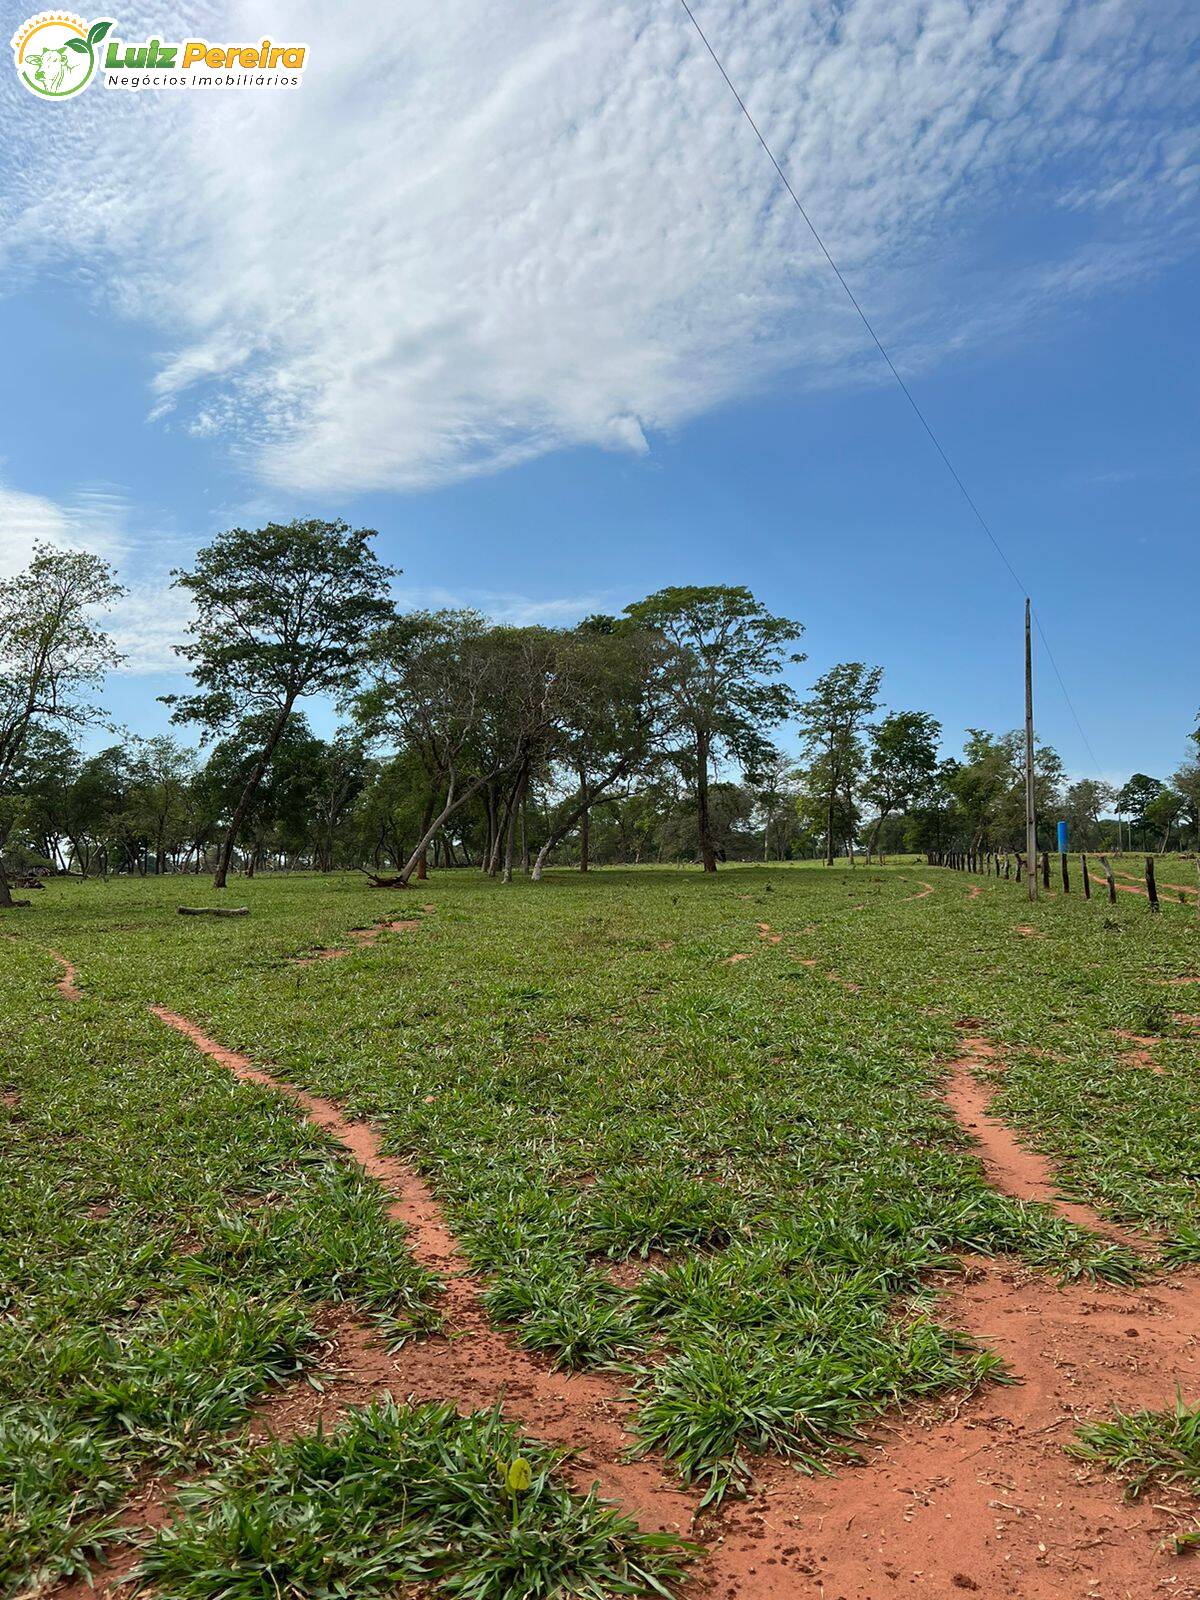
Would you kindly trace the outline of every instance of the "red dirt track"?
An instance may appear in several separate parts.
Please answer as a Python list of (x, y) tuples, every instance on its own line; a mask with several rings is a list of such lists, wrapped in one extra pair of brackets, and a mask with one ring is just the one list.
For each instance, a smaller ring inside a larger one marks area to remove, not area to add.
[[(938, 1316), (1004, 1356), (1017, 1382), (988, 1386), (966, 1401), (886, 1424), (865, 1448), (866, 1463), (813, 1482), (769, 1458), (750, 1497), (700, 1524), (707, 1551), (685, 1592), (717, 1600), (889, 1600), (914, 1594), (947, 1600), (972, 1592), (1023, 1600), (1056, 1600), (1200, 1594), (1188, 1585), (1189, 1571), (1157, 1548), (1180, 1520), (1160, 1496), (1135, 1506), (1122, 1502), (1118, 1485), (1063, 1453), (1077, 1417), (1095, 1415), (1111, 1405), (1158, 1405), (1170, 1401), (1176, 1383), (1194, 1391), (1200, 1368), (1200, 1295), (1193, 1279), (1133, 1290), (1078, 1285), (1066, 1290), (1008, 1263), (987, 1263), (950, 1289)], [(178, 1015), (155, 1007), (156, 1014), (240, 1077), (284, 1093), (342, 1144), (394, 1197), (389, 1213), (406, 1225), (415, 1257), (447, 1279), (444, 1307), (452, 1337), (411, 1344), (394, 1359), (395, 1391), (480, 1407), (503, 1397), (509, 1412), (538, 1435), (576, 1450), (574, 1477), (617, 1499), (646, 1526), (689, 1531), (693, 1503), (655, 1462), (623, 1463), (625, 1405), (616, 1386), (601, 1378), (555, 1375), (490, 1327), (464, 1260), (427, 1185), (401, 1162), (382, 1154), (375, 1131), (345, 1118), (337, 1106), (280, 1082)], [(980, 1140), (982, 1158), (997, 1186), (1022, 1198), (1053, 1201), (1065, 1216), (1112, 1236), (1116, 1231), (1086, 1207), (1056, 1200), (1050, 1163), (1023, 1148), (988, 1110), (988, 1095), (971, 1070), (997, 1059), (990, 1042), (970, 1032), (954, 1068), (947, 1101)]]

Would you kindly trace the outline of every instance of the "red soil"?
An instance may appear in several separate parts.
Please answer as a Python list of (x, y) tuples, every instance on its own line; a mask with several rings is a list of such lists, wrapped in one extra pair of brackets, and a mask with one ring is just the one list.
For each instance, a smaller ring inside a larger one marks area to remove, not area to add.
[(1194, 1282), (1135, 1291), (1079, 1286), (1064, 1290), (1006, 1264), (987, 1264), (950, 1293), (938, 1308), (939, 1320), (966, 1331), (1005, 1358), (1016, 1384), (987, 1386), (965, 1402), (894, 1419), (864, 1450), (865, 1465), (840, 1469), (834, 1477), (804, 1481), (778, 1463), (765, 1467), (758, 1493), (723, 1516), (722, 1541), (700, 1567), (696, 1592), (714, 1600), (960, 1600), (965, 1591), (996, 1600), (1146, 1600), (1153, 1595), (1196, 1596), (1189, 1566), (1160, 1549), (1162, 1538), (1184, 1522), (1158, 1492), (1130, 1505), (1114, 1481), (1064, 1453), (1077, 1421), (1105, 1413), (1109, 1407), (1169, 1405), (1177, 1383), (1194, 1396), (1200, 1383), (1200, 1299)]
[(75, 1001), (82, 998), (82, 993), (78, 985), (78, 975), (76, 967), (56, 950), (46, 946), (47, 951), (62, 969), (62, 975), (57, 983), (57, 988), (64, 998)]
[(269, 1087), (293, 1100), (316, 1125), (327, 1131), (392, 1198), (387, 1214), (405, 1225), (413, 1257), (446, 1281), (442, 1305), (448, 1335), (408, 1345), (394, 1358), (396, 1391), (422, 1398), (449, 1398), (465, 1409), (491, 1405), (502, 1396), (508, 1411), (537, 1434), (576, 1451), (572, 1474), (585, 1487), (598, 1480), (604, 1494), (618, 1499), (644, 1526), (686, 1532), (692, 1518), (692, 1500), (653, 1461), (623, 1462), (619, 1458), (632, 1442), (623, 1422), (629, 1405), (618, 1382), (596, 1376), (557, 1374), (492, 1328), (479, 1296), (479, 1288), (426, 1183), (402, 1161), (382, 1154), (378, 1133), (368, 1124), (349, 1120), (336, 1104), (298, 1089), (254, 1066), (246, 1057), (213, 1041), (189, 1020), (158, 1006), (153, 1014), (185, 1034), (200, 1049), (244, 1080)]
[(935, 886), (923, 880), (918, 880), (922, 886), (920, 892), (904, 898), (909, 902), (921, 899), (931, 895), (935, 892)]
[(974, 1075), (978, 1068), (993, 1069), (1001, 1063), (998, 1048), (979, 1034), (963, 1033), (960, 1054), (950, 1066), (950, 1076), (944, 1098), (958, 1121), (980, 1143), (979, 1155), (990, 1182), (1001, 1191), (1019, 1199), (1053, 1204), (1059, 1213), (1083, 1228), (1109, 1236), (1124, 1237), (1088, 1206), (1059, 1198), (1053, 1168), (1048, 1158), (1021, 1145), (1009, 1126), (990, 1112), (991, 1091)]
[(1139, 1036), (1126, 1030), (1113, 1029), (1115, 1037), (1135, 1047), (1122, 1052), (1126, 1060), (1131, 1064), (1158, 1072), (1162, 1069), (1153, 1052), (1159, 1041), (1154, 1036)]
[[(938, 1319), (963, 1329), (1007, 1359), (1017, 1383), (986, 1388), (968, 1400), (892, 1422), (865, 1447), (866, 1464), (810, 1481), (769, 1457), (749, 1498), (702, 1523), (707, 1550), (687, 1593), (717, 1600), (892, 1600), (916, 1593), (930, 1600), (959, 1600), (964, 1591), (1023, 1600), (1084, 1600), (1200, 1593), (1187, 1585), (1188, 1570), (1159, 1550), (1160, 1538), (1177, 1523), (1160, 1494), (1134, 1506), (1121, 1501), (1118, 1485), (1063, 1453), (1076, 1419), (1124, 1406), (1169, 1404), (1176, 1384), (1194, 1394), (1200, 1381), (1200, 1298), (1194, 1278), (1132, 1291), (1077, 1285), (1064, 1290), (1004, 1263), (974, 1270), (945, 1297)], [(577, 1483), (596, 1482), (647, 1526), (687, 1529), (693, 1500), (667, 1482), (658, 1462), (623, 1463), (625, 1400), (606, 1378), (555, 1375), (490, 1327), (474, 1280), (430, 1190), (407, 1166), (383, 1153), (371, 1127), (349, 1121), (336, 1105), (282, 1083), (173, 1013), (154, 1007), (157, 1015), (238, 1076), (286, 1095), (344, 1146), (394, 1198), (389, 1213), (406, 1226), (414, 1256), (446, 1279), (444, 1304), (449, 1336), (407, 1345), (386, 1373), (370, 1376), (362, 1350), (344, 1352), (352, 1381), (471, 1406), (489, 1405), (502, 1395), (509, 1412), (540, 1435), (577, 1451), (572, 1471)], [(996, 1061), (995, 1047), (971, 1031), (954, 1066), (947, 1100), (980, 1139), (984, 1161), (998, 1186), (1023, 1198), (1054, 1201), (1072, 1220), (1112, 1233), (1089, 1208), (1055, 1201), (1053, 1170), (992, 1116), (972, 1069)]]
[[(348, 936), (360, 948), (367, 948), (375, 944), (383, 932), (408, 932), (418, 929), (421, 925), (420, 919), (401, 919), (380, 921), (368, 928), (349, 930)], [(313, 955), (296, 959), (293, 965), (306, 966), (321, 961), (333, 960), (349, 955), (351, 947), (328, 947), (316, 951)]]
[(734, 964), (751, 959), (748, 953), (736, 953), (724, 959), (723, 964)]
[(967, 892), (967, 900), (973, 900), (981, 895), (983, 891), (982, 886), (976, 885), (971, 885)]

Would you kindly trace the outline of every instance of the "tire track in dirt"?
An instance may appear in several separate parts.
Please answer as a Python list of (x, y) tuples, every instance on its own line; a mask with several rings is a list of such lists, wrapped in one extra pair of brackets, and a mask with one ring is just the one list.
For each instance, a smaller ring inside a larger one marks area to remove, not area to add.
[(974, 1019), (957, 1024), (960, 1035), (960, 1053), (950, 1065), (944, 1097), (959, 1124), (977, 1140), (979, 1157), (991, 1184), (1000, 1191), (1021, 1200), (1048, 1203), (1069, 1220), (1090, 1231), (1132, 1245), (1133, 1241), (1088, 1205), (1060, 1197), (1053, 1165), (1047, 1157), (1022, 1145), (1009, 1125), (991, 1112), (992, 1091), (976, 1077), (978, 1069), (994, 1069), (1002, 1063), (1000, 1049), (975, 1029)]
[(5, 933), (3, 936), (6, 941), (19, 944), (27, 942), (51, 957), (59, 966), (62, 974), (55, 985), (64, 998), (74, 1001), (82, 998), (77, 969), (67, 958), (54, 948), (36, 943), (36, 941), (25, 941), (16, 935)]
[(925, 880), (917, 880), (921, 885), (921, 890), (917, 893), (903, 898), (902, 903), (910, 903), (928, 897), (936, 892), (935, 886), (929, 883)]
[[(1013, 1383), (987, 1386), (953, 1407), (928, 1408), (874, 1430), (861, 1468), (843, 1468), (830, 1478), (802, 1486), (778, 1461), (762, 1465), (757, 1493), (724, 1513), (720, 1562), (701, 1569), (697, 1592), (716, 1600), (790, 1600), (799, 1595), (841, 1600), (899, 1600), (916, 1592), (935, 1600), (956, 1600), (964, 1591), (1013, 1600), (1056, 1600), (1200, 1594), (1161, 1546), (1165, 1536), (1192, 1522), (1184, 1503), (1176, 1511), (1160, 1493), (1136, 1503), (1125, 1501), (1114, 1479), (1073, 1459), (1064, 1449), (1079, 1421), (1121, 1408), (1155, 1407), (1169, 1403), (1176, 1387), (1195, 1393), (1200, 1380), (1200, 1282), (1182, 1278), (1133, 1289), (1079, 1283), (1059, 1287), (1008, 1259), (969, 1265), (963, 1282), (940, 1300), (938, 1318), (1004, 1358)], [(1050, 1203), (1063, 1216), (1104, 1236), (1130, 1241), (1089, 1207), (1060, 1199), (1051, 1163), (1019, 1145), (1011, 1130), (989, 1111), (990, 1097), (973, 1073), (999, 1060), (999, 1051), (971, 1022), (960, 1023), (961, 1045), (945, 1095), (950, 1108), (979, 1141), (984, 1166), (996, 1187), (1021, 1199)], [(719, 1568), (728, 1561), (755, 1575), (750, 1589), (727, 1580)]]
[(189, 1038), (196, 1047), (242, 1080), (270, 1089), (295, 1103), (311, 1121), (344, 1147), (362, 1169), (392, 1197), (386, 1214), (405, 1225), (413, 1258), (445, 1281), (442, 1307), (448, 1333), (407, 1345), (394, 1358), (396, 1386), (404, 1395), (451, 1400), (464, 1409), (489, 1407), (502, 1397), (507, 1412), (539, 1436), (575, 1452), (568, 1474), (584, 1488), (598, 1482), (602, 1493), (618, 1501), (646, 1527), (680, 1533), (690, 1528), (695, 1500), (652, 1458), (631, 1463), (620, 1458), (634, 1441), (623, 1423), (632, 1402), (617, 1382), (596, 1375), (555, 1373), (493, 1328), (480, 1297), (480, 1288), (430, 1189), (406, 1163), (382, 1153), (379, 1135), (370, 1124), (349, 1120), (334, 1102), (311, 1094), (254, 1065), (249, 1058), (216, 1042), (192, 1021), (159, 1005), (150, 1008), (154, 1015)]
[[(759, 1493), (725, 1512), (720, 1557), (700, 1569), (694, 1592), (711, 1600), (850, 1600), (959, 1600), (965, 1591), (993, 1600), (1145, 1600), (1153, 1594), (1195, 1595), (1185, 1568), (1158, 1545), (1181, 1522), (1157, 1495), (1130, 1504), (1113, 1479), (1072, 1459), (1064, 1450), (1077, 1421), (1101, 1414), (1113, 1403), (1136, 1407), (1169, 1404), (1177, 1383), (1194, 1393), (1200, 1378), (1200, 1298), (1193, 1283), (1133, 1291), (1078, 1285), (1063, 1290), (1009, 1262), (989, 1262), (966, 1275), (938, 1304), (939, 1321), (966, 1332), (1005, 1359), (1016, 1382), (985, 1387), (953, 1406), (921, 1407), (884, 1423), (863, 1448), (863, 1466), (841, 1468), (832, 1477), (805, 1481), (778, 1462), (763, 1464)], [(726, 1561), (754, 1575), (741, 1586), (720, 1570)]]

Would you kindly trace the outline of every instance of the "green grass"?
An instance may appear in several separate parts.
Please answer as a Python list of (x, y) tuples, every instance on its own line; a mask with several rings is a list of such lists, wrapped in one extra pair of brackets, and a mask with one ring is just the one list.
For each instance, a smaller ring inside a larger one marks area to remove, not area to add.
[[(428, 1325), (434, 1301), (372, 1189), (276, 1098), (238, 1084), (144, 1013), (150, 1002), (172, 1006), (288, 1080), (342, 1101), (430, 1180), (485, 1287), (490, 1313), (522, 1343), (563, 1367), (612, 1366), (635, 1396), (631, 1445), (662, 1450), (713, 1501), (745, 1484), (758, 1454), (781, 1452), (809, 1471), (837, 1462), (880, 1408), (982, 1382), (996, 1363), (939, 1320), (936, 1287), (966, 1256), (1010, 1253), (1053, 1275), (1128, 1281), (1140, 1268), (1131, 1252), (993, 1189), (938, 1094), (964, 1018), (1005, 1046), (1008, 1065), (996, 1103), (1023, 1136), (1054, 1159), (1063, 1188), (1120, 1221), (1163, 1233), (1169, 1260), (1200, 1254), (1195, 1037), (1171, 1015), (1200, 1005), (1154, 980), (1200, 972), (1200, 919), (1170, 903), (1156, 919), (1134, 895), (1112, 907), (1074, 895), (1029, 906), (1016, 886), (991, 882), (969, 903), (967, 876), (910, 865), (892, 869), (728, 868), (710, 882), (690, 870), (626, 869), (500, 887), (468, 872), (443, 874), (408, 895), (370, 890), (354, 876), (261, 878), (229, 891), (252, 915), (216, 924), (174, 915), (179, 899), (203, 903), (208, 887), (169, 881), (55, 884), (4, 925), (22, 941), (4, 970), (23, 1029), (9, 1136), (28, 1152), (3, 1179), (4, 1271), (37, 1308), (13, 1366), (17, 1414), (53, 1423), (56, 1443), (15, 1447), (37, 1462), (30, 1506), (9, 1520), (11, 1549), (69, 1566), (83, 1534), (57, 1535), (50, 1524), (82, 1486), (75, 1526), (113, 1502), (143, 1461), (203, 1462), (245, 1398), (308, 1363), (315, 1306), (348, 1297), (398, 1337)], [(168, 1339), (160, 1317), (194, 1298), (231, 1386), (234, 1398), (161, 1396), (155, 1416), (132, 1432), (81, 1399), (69, 1324), (142, 1341), (111, 1359), (118, 1378)], [(331, 962), (296, 967), (292, 958), (379, 919), (417, 914), (423, 925)], [(78, 965), (87, 999), (65, 1006), (32, 940), (64, 949)], [(1128, 1064), (1116, 1028), (1159, 1038), (1160, 1076)], [(262, 1319), (238, 1331), (223, 1323), (221, 1295), (236, 1285), (235, 1303)], [(759, 921), (786, 935), (779, 946), (759, 941)], [(922, 877), (938, 894), (910, 901)]]
[(308, 1600), (393, 1595), (398, 1585), (421, 1585), (421, 1592), (473, 1600), (547, 1600), (567, 1596), (588, 1600), (620, 1595), (670, 1595), (667, 1583), (680, 1576), (688, 1547), (666, 1536), (646, 1534), (594, 1495), (573, 1495), (555, 1473), (560, 1456), (521, 1437), (496, 1412), (460, 1417), (449, 1404), (399, 1406), (389, 1402), (359, 1411), (342, 1427), (258, 1452), (185, 1492), (183, 1521), (158, 1535), (141, 1562), (145, 1579), (176, 1600), (276, 1600), (281, 1594), (304, 1595)]
[[(1079, 1427), (1075, 1441), (1068, 1447), (1074, 1455), (1097, 1463), (1124, 1479), (1129, 1497), (1137, 1498), (1149, 1489), (1180, 1485), (1194, 1496), (1200, 1495), (1200, 1406), (1188, 1406), (1178, 1394), (1173, 1408), (1114, 1414), (1111, 1418)], [(1192, 1532), (1175, 1536), (1176, 1548), (1183, 1549), (1200, 1544), (1200, 1524)]]

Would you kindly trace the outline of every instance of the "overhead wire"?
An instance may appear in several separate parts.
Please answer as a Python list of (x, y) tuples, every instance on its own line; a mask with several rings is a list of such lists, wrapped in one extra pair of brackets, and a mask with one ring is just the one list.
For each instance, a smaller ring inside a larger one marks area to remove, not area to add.
[[(678, 1), (772, 165), (778, 177), (898, 386), (987, 539), (1023, 596), (1028, 594), (1027, 588), (903, 377), (832, 254), (697, 18), (688, 0)], [(1099, 765), (1070, 696), (1035, 608), (1034, 615), (1037, 631), (1075, 725), (1096, 769)]]

